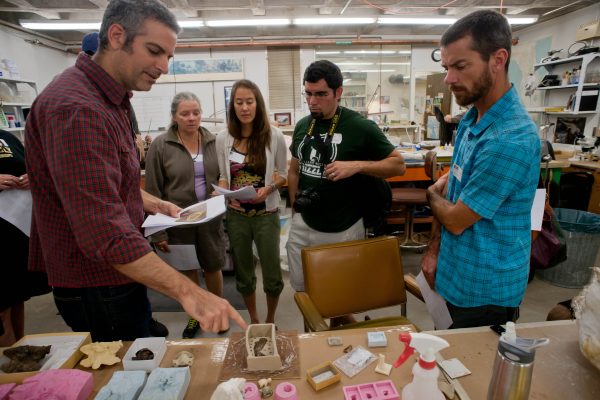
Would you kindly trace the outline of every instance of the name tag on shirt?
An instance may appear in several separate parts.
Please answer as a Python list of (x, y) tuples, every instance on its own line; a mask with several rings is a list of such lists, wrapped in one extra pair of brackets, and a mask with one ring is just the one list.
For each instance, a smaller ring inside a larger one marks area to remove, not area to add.
[(340, 144), (342, 141), (342, 134), (338, 133), (334, 133), (332, 140), (332, 144)]
[(231, 152), (229, 156), (229, 160), (239, 164), (244, 163), (245, 159), (245, 155), (235, 152)]
[(192, 156), (192, 158), (194, 161), (195, 162), (203, 162), (203, 154), (197, 154), (199, 155)]
[(453, 175), (460, 183), (462, 180), (462, 174), (463, 172), (461, 167), (456, 164), (454, 164), (453, 167)]

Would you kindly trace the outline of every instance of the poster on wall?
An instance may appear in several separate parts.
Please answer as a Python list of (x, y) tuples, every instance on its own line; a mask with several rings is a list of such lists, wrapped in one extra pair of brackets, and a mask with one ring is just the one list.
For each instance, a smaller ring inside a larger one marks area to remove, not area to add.
[(186, 60), (172, 59), (169, 64), (168, 74), (161, 76), (156, 83), (190, 82), (199, 81), (211, 81), (236, 80), (244, 78), (243, 63), (243, 59), (192, 59)]

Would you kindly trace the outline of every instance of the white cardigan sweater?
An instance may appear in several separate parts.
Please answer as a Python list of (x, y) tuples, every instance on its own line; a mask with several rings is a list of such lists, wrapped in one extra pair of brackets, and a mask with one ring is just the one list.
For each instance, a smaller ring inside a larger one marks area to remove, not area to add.
[[(280, 129), (271, 126), (271, 138), (270, 149), (266, 149), (266, 161), (265, 186), (269, 186), (273, 181), (273, 175), (275, 173), (287, 180), (287, 154), (286, 143), (283, 134)], [(231, 180), (229, 156), (233, 146), (234, 138), (229, 134), (228, 130), (223, 130), (217, 135), (216, 142), (216, 148), (218, 159), (220, 179), (226, 179), (230, 186)], [(279, 207), (280, 199), (279, 191), (276, 190), (266, 198), (266, 209), (270, 211), (277, 209)]]

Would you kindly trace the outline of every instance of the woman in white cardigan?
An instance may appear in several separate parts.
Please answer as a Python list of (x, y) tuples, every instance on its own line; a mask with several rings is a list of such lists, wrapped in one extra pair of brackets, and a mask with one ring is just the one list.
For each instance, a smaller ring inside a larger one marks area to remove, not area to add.
[(266, 323), (273, 323), (280, 293), (283, 289), (283, 282), (280, 264), (279, 239), (280, 231), (278, 209), (280, 201), (279, 188), (286, 184), (287, 176), (286, 144), (280, 129), (270, 126), (263, 97), (257, 85), (248, 80), (239, 80), (233, 85), (228, 112), (228, 129), (217, 136), (216, 142), (220, 173), (219, 186), (233, 190), (246, 186), (253, 186), (257, 192), (257, 198), (243, 203), (232, 198), (228, 205), (226, 225), (231, 245), (236, 277), (236, 288), (242, 294), (253, 324), (260, 323), (256, 307), (256, 279), (252, 243), (256, 244), (263, 277), (263, 285), (267, 301), (267, 310)]

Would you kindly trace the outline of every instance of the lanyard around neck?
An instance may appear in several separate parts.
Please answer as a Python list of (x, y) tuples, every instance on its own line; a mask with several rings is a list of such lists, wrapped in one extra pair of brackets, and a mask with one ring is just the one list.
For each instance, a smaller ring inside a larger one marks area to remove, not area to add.
[[(329, 127), (327, 136), (330, 142), (332, 140), (329, 138), (332, 138), (339, 120), (341, 113), (341, 108), (339, 105)], [(312, 137), (315, 124), (316, 124), (316, 119), (312, 118), (308, 129), (306, 134), (308, 137)]]

